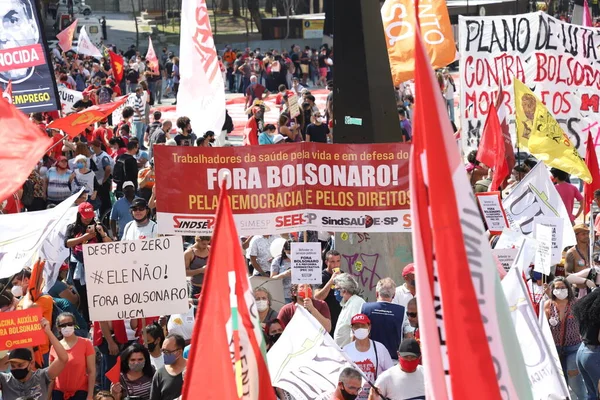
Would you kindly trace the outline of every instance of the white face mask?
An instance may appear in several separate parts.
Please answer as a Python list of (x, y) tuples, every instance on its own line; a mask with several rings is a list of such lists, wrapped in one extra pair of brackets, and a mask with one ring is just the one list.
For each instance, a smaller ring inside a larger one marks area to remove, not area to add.
[(267, 300), (257, 300), (256, 303), (258, 311), (262, 312), (267, 310), (269, 306)]
[(22, 297), (23, 295), (23, 290), (21, 286), (17, 285), (15, 287), (14, 285), (11, 289), (12, 294), (16, 297)]
[(61, 328), (61, 333), (63, 337), (67, 338), (73, 335), (74, 333), (75, 328), (72, 326), (69, 326)]
[(366, 339), (369, 335), (369, 329), (365, 328), (360, 328), (353, 331), (355, 339), (361, 340)]
[(316, 117), (316, 122), (320, 124), (323, 122), (323, 118), (322, 117), (318, 117), (317, 119)]
[(554, 289), (553, 292), (554, 296), (560, 300), (563, 300), (568, 297), (568, 290), (566, 289)]

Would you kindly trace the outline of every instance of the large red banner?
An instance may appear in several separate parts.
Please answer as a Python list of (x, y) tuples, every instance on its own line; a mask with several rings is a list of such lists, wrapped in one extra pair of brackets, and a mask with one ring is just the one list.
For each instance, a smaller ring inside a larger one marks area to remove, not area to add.
[(268, 234), (308, 229), (313, 230), (347, 232), (400, 232), (410, 230), (410, 198), (408, 186), (408, 164), (410, 145), (397, 143), (383, 144), (325, 144), (304, 142), (274, 145), (214, 148), (194, 147), (177, 147), (157, 145), (154, 149), (156, 172), (158, 223), (162, 234), (211, 234), (219, 196), (219, 182), (225, 177), (239, 234)]

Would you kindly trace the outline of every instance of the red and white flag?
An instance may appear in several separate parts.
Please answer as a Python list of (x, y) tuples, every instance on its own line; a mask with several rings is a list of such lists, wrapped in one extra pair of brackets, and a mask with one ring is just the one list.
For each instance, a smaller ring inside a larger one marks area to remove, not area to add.
[(177, 100), (177, 116), (189, 116), (194, 133), (201, 135), (208, 131), (221, 132), (225, 119), (226, 103), (223, 77), (221, 73), (210, 24), (208, 12), (205, 0), (183, 0), (181, 11), (180, 63), (179, 68), (180, 82)]
[(487, 400), (509, 398), (528, 400), (533, 399), (523, 359), (502, 291), (494, 259), (486, 239), (482, 221), (457, 148), (443, 98), (424, 47), (419, 30), (415, 34), (415, 92), (419, 93), (415, 100), (414, 125), (413, 150), (410, 157), (410, 177), (411, 209), (413, 224), (413, 250), (415, 255), (416, 277), (423, 363), (426, 371), (427, 398), (473, 400), (483, 398)]
[(247, 274), (247, 270), (235, 224), (225, 183), (223, 181), (216, 216), (216, 224), (212, 240), (211, 253), (209, 258), (195, 324), (187, 370), (184, 381), (183, 398), (192, 399), (201, 398), (205, 400), (237, 399), (252, 400), (276, 400), (266, 363), (265, 343), (251, 286)]
[(76, 30), (78, 19), (75, 19), (75, 21), (61, 32), (57, 34), (58, 44), (64, 52), (66, 52), (72, 49), (72, 45), (74, 34)]
[(148, 50), (146, 56), (146, 60), (150, 62), (149, 63), (151, 69), (153, 73), (158, 73), (159, 71), (158, 59), (154, 49), (151, 37), (148, 37), (149, 41), (149, 45)]
[(592, 177), (592, 183), (584, 183), (584, 215), (586, 215), (590, 212), (591, 205), (594, 199), (594, 191), (600, 188), (600, 170), (596, 151), (596, 147), (590, 131), (588, 131), (588, 135), (586, 149), (585, 162), (589, 170)]
[(590, 9), (587, 0), (584, 0), (583, 13), (583, 21), (582, 25), (586, 27), (592, 27), (593, 25), (592, 18), (590, 13)]
[(5, 90), (1, 90), (0, 88), (1, 97), (5, 99), (8, 103), (12, 104), (13, 103), (12, 94), (12, 82), (10, 79)]
[(89, 37), (86, 30), (86, 26), (83, 26), (80, 31), (78, 40), (77, 53), (101, 59), (102, 55), (100, 51), (93, 43)]

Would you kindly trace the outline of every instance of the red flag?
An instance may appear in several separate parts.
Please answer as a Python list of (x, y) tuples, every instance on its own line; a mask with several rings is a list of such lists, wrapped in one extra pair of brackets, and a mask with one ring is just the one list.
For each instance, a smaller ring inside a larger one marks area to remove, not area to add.
[(507, 108), (504, 99), (504, 93), (502, 86), (500, 86), (496, 104), (496, 109), (498, 117), (502, 131), (504, 139), (505, 151), (505, 157), (509, 174), (506, 178), (503, 184), (506, 184), (509, 177), (515, 165), (515, 155), (509, 128)]
[(78, 19), (74, 19), (76, 20), (70, 25), (58, 34), (56, 36), (58, 40), (58, 44), (64, 52), (66, 52), (72, 49), (72, 43), (74, 34), (76, 30), (77, 26)]
[(110, 62), (113, 75), (117, 84), (120, 83), (123, 78), (124, 68), (124, 62), (123, 57), (109, 50), (108, 52), (110, 57)]
[(105, 373), (105, 376), (112, 382), (110, 383), (116, 384), (120, 382), (121, 364), (121, 360), (120, 356), (118, 356), (115, 365), (110, 370)]
[(225, 184), (223, 182), (216, 217), (216, 225), (212, 239), (211, 253), (208, 262), (202, 294), (198, 308), (183, 391), (183, 398), (201, 398), (205, 400), (236, 399), (261, 400), (276, 400), (265, 361), (264, 337), (261, 331), (256, 307), (235, 225)]
[(595, 145), (592, 138), (591, 132), (588, 132), (587, 146), (586, 149), (585, 162), (592, 176), (592, 183), (584, 183), (584, 216), (590, 211), (591, 204), (594, 199), (594, 191), (600, 188), (600, 170), (597, 157)]
[(3, 143), (0, 147), (0, 202), (2, 202), (22, 187), (32, 170), (43, 156), (52, 143), (52, 139), (31, 122), (28, 117), (8, 102), (0, 101), (0, 143)]
[(48, 126), (48, 128), (58, 129), (63, 131), (68, 134), (68, 136), (72, 138), (78, 135), (86, 129), (89, 126), (105, 118), (113, 112), (113, 111), (126, 102), (128, 96), (124, 96), (115, 102), (93, 106), (81, 111), (53, 121)]
[(584, 0), (583, 9), (583, 16), (582, 25), (586, 27), (592, 27), (593, 25), (592, 21), (592, 17), (590, 13), (590, 9), (587, 0)]
[(510, 171), (506, 162), (504, 137), (495, 105), (491, 104), (489, 108), (488, 116), (487, 116), (478, 150), (477, 159), (478, 160), (494, 170), (493, 180), (488, 190), (495, 191), (510, 175)]
[(149, 47), (146, 56), (146, 60), (150, 61), (149, 62), (150, 67), (153, 73), (157, 73), (159, 72), (158, 59), (154, 49), (153, 46), (152, 42), (151, 37), (148, 37), (149, 41)]

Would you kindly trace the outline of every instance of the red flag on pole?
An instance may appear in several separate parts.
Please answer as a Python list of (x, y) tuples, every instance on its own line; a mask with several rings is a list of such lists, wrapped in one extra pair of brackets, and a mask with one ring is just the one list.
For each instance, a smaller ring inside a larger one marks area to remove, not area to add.
[(74, 34), (76, 30), (77, 26), (78, 19), (75, 19), (75, 21), (61, 32), (57, 34), (58, 44), (64, 52), (66, 52), (72, 49), (72, 43)]
[(258, 315), (230, 205), (225, 183), (222, 183), (216, 218), (216, 225), (212, 239), (211, 253), (209, 259), (195, 324), (187, 370), (184, 382), (183, 397), (188, 399), (199, 398), (206, 400), (236, 399), (259, 400), (275, 400), (275, 397), (265, 359), (264, 337), (261, 331)]
[(477, 154), (477, 160), (494, 170), (492, 182), (489, 188), (490, 191), (495, 191), (510, 175), (505, 154), (505, 148), (504, 137), (495, 104), (491, 104), (487, 116)]
[(0, 141), (2, 145), (0, 149), (0, 203), (21, 188), (33, 169), (52, 144), (52, 139), (31, 122), (29, 118), (15, 107), (7, 102), (0, 100)]
[(5, 90), (3, 92), (0, 88), (0, 93), (1, 97), (5, 99), (8, 103), (12, 104), (13, 103), (12, 94), (12, 82), (10, 79)]
[(584, 216), (590, 211), (591, 204), (594, 199), (594, 191), (600, 188), (600, 170), (597, 157), (595, 145), (592, 138), (591, 132), (588, 132), (587, 146), (586, 149), (585, 162), (592, 176), (592, 183), (584, 183)]
[(110, 370), (105, 373), (105, 376), (109, 379), (111, 383), (116, 384), (120, 382), (121, 364), (121, 360), (120, 356), (118, 356), (115, 364)]
[(79, 112), (71, 114), (63, 118), (52, 121), (47, 127), (50, 128), (61, 130), (68, 134), (71, 138), (75, 137), (85, 130), (85, 128), (104, 119), (120, 106), (126, 102), (128, 96), (123, 96), (115, 102), (93, 106)]
[(117, 84), (120, 83), (123, 78), (124, 70), (124, 62), (123, 57), (109, 50), (108, 52), (109, 54), (111, 67), (113, 75)]
[(158, 60), (157, 56), (153, 47), (153, 44), (150, 36), (148, 37), (149, 41), (149, 45), (148, 50), (146, 56), (146, 60), (150, 61), (149, 62), (150, 67), (153, 73), (158, 73), (159, 71)]

